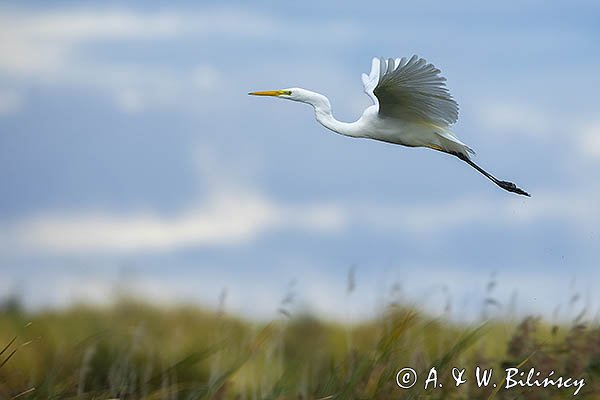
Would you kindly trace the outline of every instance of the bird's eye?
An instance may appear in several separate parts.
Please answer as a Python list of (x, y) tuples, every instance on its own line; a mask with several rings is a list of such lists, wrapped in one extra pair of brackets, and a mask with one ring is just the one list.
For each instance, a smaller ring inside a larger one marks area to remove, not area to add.
[(293, 91), (287, 90), (282, 90), (282, 94), (284, 95), (291, 96), (292, 92)]

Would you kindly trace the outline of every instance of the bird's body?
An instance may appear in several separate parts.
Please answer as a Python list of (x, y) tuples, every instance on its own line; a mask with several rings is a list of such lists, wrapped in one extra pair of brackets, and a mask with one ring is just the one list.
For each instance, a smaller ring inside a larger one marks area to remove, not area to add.
[(333, 117), (331, 105), (326, 96), (301, 88), (293, 88), (281, 90), (249, 93), (253, 95), (274, 96), (308, 104), (314, 108), (317, 121), (333, 132), (350, 137), (371, 139), (411, 147), (426, 147), (453, 155), (468, 163), (500, 187), (508, 191), (523, 195), (530, 195), (510, 182), (499, 180), (475, 164), (470, 157), (474, 153), (472, 149), (458, 139), (448, 127), (458, 119), (458, 105), (450, 95), (444, 83), (445, 79), (438, 75), (440, 71), (422, 59), (414, 56), (409, 59), (373, 59), (371, 74), (362, 76), (365, 91), (375, 103), (364, 110), (360, 118), (354, 122), (341, 122)]
[(336, 133), (351, 137), (371, 139), (411, 147), (438, 147), (448, 151), (468, 153), (472, 151), (463, 143), (448, 129), (431, 123), (408, 121), (391, 118), (380, 118), (378, 111), (378, 106), (374, 105), (368, 107), (357, 121), (350, 123), (339, 122), (331, 115), (320, 110), (316, 110), (316, 118), (322, 125)]

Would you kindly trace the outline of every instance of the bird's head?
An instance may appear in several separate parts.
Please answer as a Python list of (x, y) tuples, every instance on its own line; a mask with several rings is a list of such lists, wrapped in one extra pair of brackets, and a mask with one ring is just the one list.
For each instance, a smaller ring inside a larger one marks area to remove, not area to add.
[(330, 104), (328, 99), (324, 96), (318, 93), (308, 90), (300, 88), (286, 88), (288, 89), (252, 92), (248, 93), (249, 95), (260, 96), (269, 96), (305, 103), (309, 104), (315, 107), (315, 108), (330, 109)]

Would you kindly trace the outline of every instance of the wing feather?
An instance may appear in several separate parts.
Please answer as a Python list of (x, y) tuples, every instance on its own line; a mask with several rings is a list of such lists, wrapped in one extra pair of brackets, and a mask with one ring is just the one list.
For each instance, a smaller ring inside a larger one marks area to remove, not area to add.
[(379, 115), (413, 121), (423, 121), (441, 125), (449, 125), (455, 123), (458, 118), (458, 104), (451, 96), (445, 84), (446, 79), (439, 75), (441, 71), (424, 59), (414, 55), (409, 59), (404, 58), (386, 59), (373, 58), (370, 75), (363, 74), (362, 78), (365, 91), (374, 102), (379, 105)]
[(374, 93), (374, 90), (377, 85), (379, 81), (380, 71), (380, 65), (381, 63), (379, 58), (373, 58), (372, 63), (371, 70), (369, 75), (362, 73), (362, 80), (364, 88), (365, 93), (371, 98), (374, 104), (379, 104), (378, 100)]

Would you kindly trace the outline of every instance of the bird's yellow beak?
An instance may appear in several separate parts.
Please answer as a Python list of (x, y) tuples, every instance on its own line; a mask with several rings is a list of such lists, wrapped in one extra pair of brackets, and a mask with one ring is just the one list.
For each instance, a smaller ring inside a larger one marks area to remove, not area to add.
[(270, 91), (264, 91), (252, 92), (248, 93), (249, 95), (260, 96), (273, 96), (277, 97), (283, 95), (288, 95), (288, 97), (291, 93), (291, 91), (287, 90), (274, 90)]

